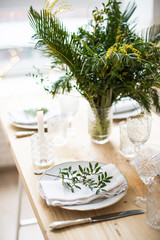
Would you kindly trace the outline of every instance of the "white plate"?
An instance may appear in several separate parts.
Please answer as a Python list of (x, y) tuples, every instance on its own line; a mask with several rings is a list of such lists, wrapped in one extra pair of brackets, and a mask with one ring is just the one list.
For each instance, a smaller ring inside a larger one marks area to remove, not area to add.
[(123, 119), (133, 116), (135, 116), (141, 113), (142, 109), (141, 111), (141, 108), (137, 108), (139, 109), (131, 110), (133, 111), (124, 112), (113, 114), (113, 119)]
[[(35, 107), (31, 108), (25, 109), (18, 109), (14, 111), (10, 112), (9, 113), (9, 119), (13, 125), (20, 128), (31, 129), (36, 129), (38, 128), (37, 119), (37, 115), (36, 113), (38, 109)], [(49, 118), (50, 112), (47, 107), (42, 107), (44, 108), (48, 111), (45, 113), (44, 114), (44, 122), (46, 123), (48, 116)]]
[[(34, 130), (38, 129), (38, 125), (36, 124), (37, 125), (31, 124), (33, 125), (29, 124), (31, 125), (23, 124), (18, 124), (14, 122), (11, 121), (12, 125), (19, 128), (31, 130), (31, 129)], [(44, 128), (47, 128), (47, 124), (44, 124)]]
[(124, 98), (123, 98), (119, 101), (115, 103), (113, 103), (113, 119), (123, 119), (133, 116), (135, 116), (141, 113), (141, 108), (138, 102), (128, 97)]
[[(110, 206), (116, 203), (122, 199), (126, 194), (127, 190), (127, 187), (126, 190), (120, 194), (117, 195), (113, 197), (106, 199), (106, 198), (98, 200), (95, 200), (87, 204), (78, 205), (66, 206), (62, 206), (62, 208), (70, 210), (86, 211), (91, 210), (95, 210)], [(77, 170), (78, 165), (80, 165), (83, 167), (88, 167), (88, 162), (86, 161), (78, 161), (76, 162), (68, 162), (64, 163), (54, 166), (49, 169), (45, 171), (45, 173), (40, 177), (39, 182), (45, 180), (49, 180), (53, 181), (57, 178), (55, 177), (51, 177), (44, 174), (46, 173), (48, 173), (56, 175), (59, 173), (59, 168), (65, 168), (71, 166), (72, 166), (73, 170), (75, 167)], [(40, 193), (43, 198), (45, 198), (44, 194), (42, 193), (41, 189), (38, 183), (38, 188)], [(99, 164), (100, 166), (104, 166), (106, 164), (100, 163)], [(127, 185), (128, 187), (128, 182)], [(127, 180), (126, 181), (127, 183)]]
[(132, 99), (128, 97), (124, 97), (126, 98), (123, 98), (115, 103), (113, 103), (113, 113), (115, 114), (122, 113), (135, 110), (136, 109), (140, 108), (140, 107), (139, 103), (135, 100)]
[[(38, 129), (37, 118), (36, 114), (33, 115), (33, 114), (28, 113), (28, 111), (38, 109), (35, 107), (31, 108), (25, 109), (20, 109), (10, 112), (9, 113), (9, 119), (12, 124), (16, 127), (26, 129)], [(47, 128), (47, 119), (55, 115), (55, 116), (60, 113), (60, 109), (57, 107), (56, 107), (53, 109), (46, 107), (42, 107), (45, 108), (48, 110), (44, 115), (44, 127)]]

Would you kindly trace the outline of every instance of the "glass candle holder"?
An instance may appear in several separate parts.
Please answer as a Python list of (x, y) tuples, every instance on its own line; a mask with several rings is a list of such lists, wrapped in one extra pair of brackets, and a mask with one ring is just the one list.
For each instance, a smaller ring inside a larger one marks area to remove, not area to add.
[(35, 133), (35, 134), (31, 136), (31, 154), (32, 160), (34, 165), (41, 167), (45, 167), (50, 165), (52, 164), (54, 159), (53, 150), (53, 140), (51, 136), (47, 133), (44, 133), (43, 136), (40, 137), (38, 133)]

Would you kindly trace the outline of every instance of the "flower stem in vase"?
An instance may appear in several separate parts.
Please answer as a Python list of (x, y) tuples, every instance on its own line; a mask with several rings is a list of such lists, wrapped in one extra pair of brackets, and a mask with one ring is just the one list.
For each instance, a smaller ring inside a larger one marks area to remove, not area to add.
[(89, 111), (89, 120), (88, 125), (89, 133), (91, 136), (92, 140), (94, 143), (103, 144), (109, 141), (109, 137), (111, 132), (112, 119), (111, 112), (112, 111), (111, 108), (104, 108), (100, 109), (96, 108), (90, 108)]

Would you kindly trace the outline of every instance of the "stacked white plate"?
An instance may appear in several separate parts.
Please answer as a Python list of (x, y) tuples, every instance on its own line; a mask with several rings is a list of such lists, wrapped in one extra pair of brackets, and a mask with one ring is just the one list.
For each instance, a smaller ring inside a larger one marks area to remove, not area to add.
[(131, 116), (135, 116), (141, 113), (141, 108), (138, 102), (128, 97), (122, 99), (116, 103), (113, 104), (113, 119), (124, 119)]
[[(62, 179), (58, 177), (60, 169), (63, 169), (71, 167), (73, 171), (78, 169), (79, 164), (83, 168), (89, 166), (89, 162), (85, 161), (79, 161), (75, 162), (66, 162), (52, 167), (44, 172), (44, 173), (40, 178), (38, 184), (38, 188), (41, 195), (46, 201), (47, 205), (56, 206), (71, 210), (85, 211), (98, 209), (110, 206), (116, 203), (122, 199), (125, 195), (128, 187), (128, 183), (124, 175), (119, 171), (115, 165), (111, 163), (110, 164), (98, 163), (101, 168), (101, 172), (106, 171), (108, 176), (113, 176), (110, 182), (104, 187), (105, 191), (101, 191), (100, 193), (96, 195), (96, 188), (91, 191), (88, 187), (81, 185), (81, 190), (77, 189), (76, 188), (73, 194), (70, 189), (66, 188), (62, 183)], [(94, 167), (96, 162), (91, 162)]]
[[(9, 112), (9, 118), (12, 124), (17, 127), (28, 129), (36, 129), (38, 128), (37, 121), (37, 108), (30, 108), (26, 109), (19, 109), (15, 111)], [(46, 112), (44, 112), (44, 127), (46, 127), (47, 120), (48, 116), (49, 118), (50, 112), (46, 107)]]

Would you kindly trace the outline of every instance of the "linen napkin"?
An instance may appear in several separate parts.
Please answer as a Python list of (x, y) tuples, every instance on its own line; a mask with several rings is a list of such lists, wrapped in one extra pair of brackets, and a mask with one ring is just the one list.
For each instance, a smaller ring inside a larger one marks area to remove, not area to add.
[[(20, 109), (15, 111), (9, 112), (9, 117), (10, 121), (17, 124), (26, 125), (36, 125), (37, 123), (37, 115), (36, 113), (37, 109), (35, 108), (32, 108), (28, 109)], [(50, 114), (49, 109), (48, 112), (44, 114), (44, 122), (47, 122), (47, 120)]]
[(34, 116), (31, 115), (26, 113), (25, 110), (17, 110), (19, 111), (9, 112), (9, 117), (12, 122), (18, 124), (23, 124), (32, 125), (37, 124), (37, 119), (36, 115)]
[(62, 181), (58, 178), (59, 179), (54, 181), (44, 180), (39, 182), (39, 189), (43, 196), (46, 200), (47, 205), (58, 206), (64, 206), (79, 205), (86, 204), (94, 200), (100, 199), (105, 197), (106, 198), (110, 198), (116, 195), (121, 193), (127, 189), (127, 181), (125, 177), (119, 171), (114, 164), (109, 164), (102, 167), (102, 172), (107, 172), (107, 176), (113, 176), (113, 177), (109, 183), (103, 188), (107, 191), (102, 191), (98, 194), (96, 194), (96, 189), (91, 190), (87, 187), (82, 184), (80, 185), (81, 189), (81, 190), (75, 188), (75, 192), (73, 193), (72, 194), (71, 190), (62, 185)]
[(122, 99), (116, 103), (113, 104), (113, 114), (122, 113), (135, 110), (136, 109), (140, 108), (140, 106), (138, 102), (130, 98), (124, 98)]

